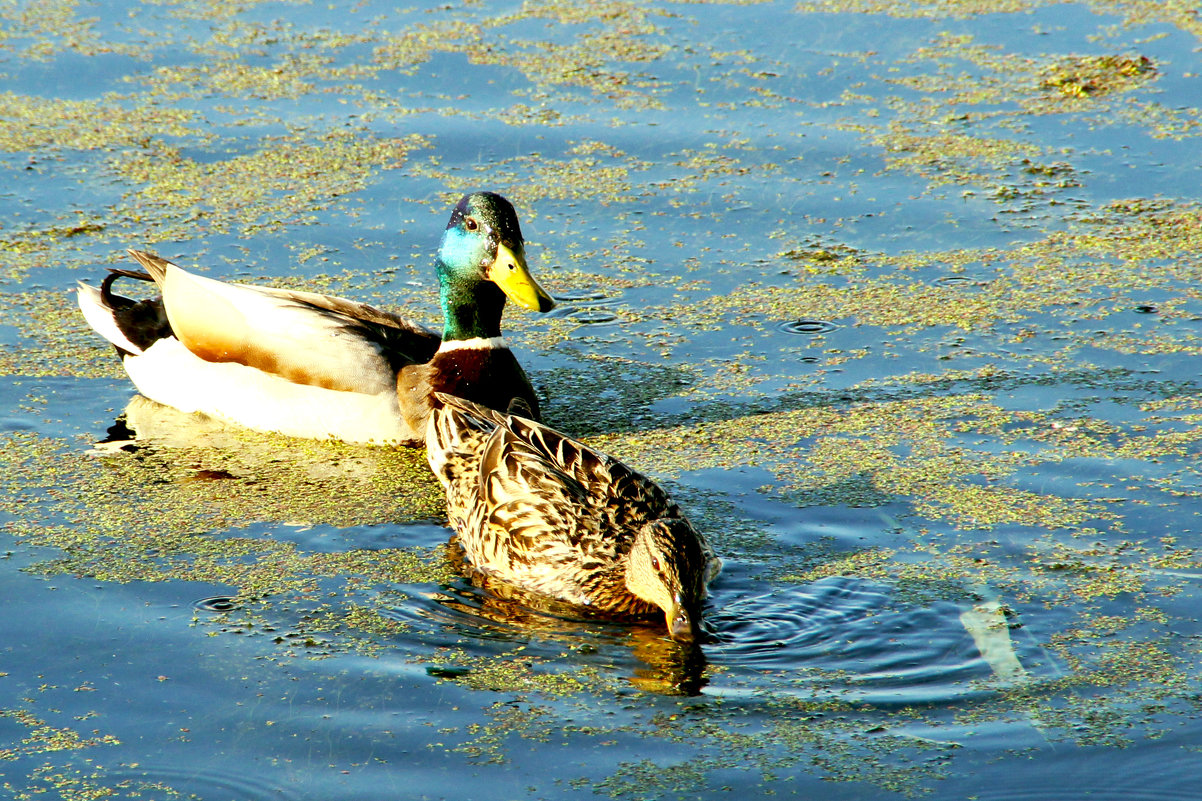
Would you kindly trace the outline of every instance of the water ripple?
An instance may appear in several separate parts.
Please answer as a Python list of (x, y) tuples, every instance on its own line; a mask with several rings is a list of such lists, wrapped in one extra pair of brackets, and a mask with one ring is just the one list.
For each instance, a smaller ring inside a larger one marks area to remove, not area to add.
[(567, 290), (556, 295), (557, 307), (549, 312), (550, 316), (567, 319), (582, 325), (602, 326), (618, 322), (618, 316), (611, 308), (616, 305), (616, 298), (609, 297), (603, 291), (592, 289)]
[(840, 326), (832, 322), (822, 320), (808, 319), (803, 319), (796, 320), (779, 323), (777, 329), (789, 334), (808, 336), (817, 336), (837, 330)]
[(604, 301), (607, 302), (614, 302), (603, 291), (595, 289), (577, 289), (573, 290), (566, 290), (555, 295), (556, 302), (572, 304), (573, 303), (596, 302)]
[(195, 601), (193, 605), (196, 609), (205, 611), (216, 612), (226, 612), (231, 611), (237, 607), (236, 599), (231, 596), (214, 596)]
[[(1169, 789), (1160, 790), (1147, 787), (1107, 788), (1094, 788), (1082, 787), (1079, 782), (1066, 787), (1050, 787), (1023, 789), (1007, 789), (991, 792), (982, 792), (974, 795), (982, 801), (1077, 801), (1086, 797), (1091, 801), (1196, 801), (1199, 797), (1198, 791), (1194, 789), (1187, 790)], [(1164, 760), (1166, 764), (1174, 760)]]
[(884, 593), (864, 583), (847, 580), (829, 580), (803, 587), (778, 587), (769, 592), (741, 598), (721, 605), (708, 619), (718, 631), (718, 643), (712, 651), (727, 661), (752, 664), (758, 667), (784, 667), (794, 665), (803, 654), (826, 652), (833, 633), (855, 620), (863, 619), (888, 600)]
[[(687, 696), (699, 694), (707, 683), (705, 672), (707, 657), (702, 645), (677, 643), (667, 638), (662, 624), (639, 620), (624, 621), (593, 614), (587, 610), (501, 585), (480, 588), (463, 582), (431, 590), (428, 585), (413, 585), (403, 590), (401, 598), (382, 614), (416, 630), (426, 645), (461, 647), (465, 638), (477, 643), (522, 643), (525, 653), (558, 659), (565, 644), (574, 650), (575, 658), (608, 672), (618, 666), (628, 682), (644, 691), (659, 694)], [(427, 674), (442, 679), (454, 679), (473, 672), (471, 665), (427, 665)]]
[(616, 313), (601, 309), (585, 308), (566, 308), (559, 316), (583, 325), (603, 325), (615, 323), (619, 320)]
[(968, 604), (937, 602), (921, 607), (898, 605), (886, 588), (868, 581), (835, 577), (802, 586), (780, 586), (769, 592), (729, 600), (715, 597), (715, 609), (709, 619), (718, 632), (718, 642), (706, 649), (711, 661), (739, 671), (782, 671), (794, 684), (828, 687), (845, 698), (880, 704), (940, 702), (988, 692), (1000, 681), (1027, 680), (1039, 672), (1044, 661), (1035, 647), (1005, 643), (1008, 659), (1018, 667), (1016, 674), (1002, 675), (998, 666), (984, 658), (962, 616)]
[(931, 283), (938, 286), (951, 287), (962, 287), (975, 286), (979, 282), (962, 275), (947, 275), (934, 279)]
[(260, 775), (250, 776), (209, 769), (138, 765), (137, 769), (111, 771), (108, 775), (125, 782), (168, 786), (172, 792), (172, 797), (199, 799), (237, 799), (241, 801), (296, 801), (301, 798), (296, 792), (283, 786), (271, 784)]

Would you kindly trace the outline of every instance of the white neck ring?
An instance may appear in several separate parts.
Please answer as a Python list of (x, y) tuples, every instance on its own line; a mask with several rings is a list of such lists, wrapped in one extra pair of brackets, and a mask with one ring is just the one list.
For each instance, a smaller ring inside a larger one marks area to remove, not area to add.
[(503, 336), (487, 338), (478, 337), (464, 340), (444, 340), (438, 350), (439, 354), (460, 350), (474, 350), (505, 349), (509, 348)]

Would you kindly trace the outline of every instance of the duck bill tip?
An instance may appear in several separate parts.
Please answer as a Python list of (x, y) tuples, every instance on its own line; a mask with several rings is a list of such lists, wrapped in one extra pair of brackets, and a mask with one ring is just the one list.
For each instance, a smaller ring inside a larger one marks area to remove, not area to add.
[(669, 615), (667, 621), (669, 634), (673, 640), (678, 642), (691, 643), (696, 641), (698, 637), (696, 622), (693, 616), (682, 610), (678, 610), (675, 614)]
[(521, 247), (511, 248), (502, 244), (498, 245), (496, 257), (486, 270), (486, 276), (502, 290), (508, 298), (527, 309), (544, 313), (554, 308), (556, 304), (552, 296), (543, 289), (530, 273)]

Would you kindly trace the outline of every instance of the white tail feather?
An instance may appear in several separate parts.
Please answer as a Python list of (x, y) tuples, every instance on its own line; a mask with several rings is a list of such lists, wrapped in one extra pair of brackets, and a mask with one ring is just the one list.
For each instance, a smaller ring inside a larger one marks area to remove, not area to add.
[(80, 281), (77, 290), (77, 301), (84, 318), (93, 329), (112, 344), (134, 355), (142, 355), (142, 349), (130, 342), (120, 330), (113, 316), (113, 310), (104, 303), (101, 291)]

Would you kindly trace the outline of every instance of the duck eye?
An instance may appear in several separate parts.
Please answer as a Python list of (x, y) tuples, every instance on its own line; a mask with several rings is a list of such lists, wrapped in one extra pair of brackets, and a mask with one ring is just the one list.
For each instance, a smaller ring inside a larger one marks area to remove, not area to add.
[(470, 231), (474, 231), (478, 230), (479, 226), (478, 222), (475, 218), (471, 217), (467, 217), (465, 220), (465, 227)]
[(661, 565), (659, 560), (657, 557), (653, 556), (651, 560), (652, 565), (653, 569), (657, 571), (661, 571)]

